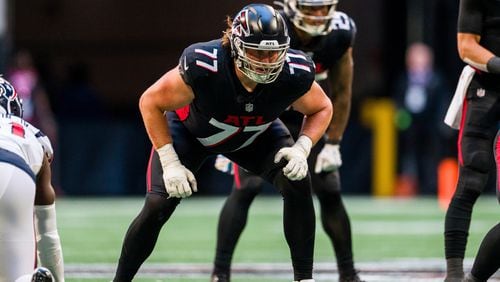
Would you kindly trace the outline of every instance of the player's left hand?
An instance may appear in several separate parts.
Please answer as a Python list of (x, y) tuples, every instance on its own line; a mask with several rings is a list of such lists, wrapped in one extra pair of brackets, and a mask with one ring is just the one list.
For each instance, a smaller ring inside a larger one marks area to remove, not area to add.
[(233, 175), (234, 173), (234, 167), (233, 162), (224, 156), (225, 155), (218, 154), (215, 161), (214, 166), (216, 169), (222, 172)]
[(310, 138), (304, 135), (302, 135), (292, 147), (285, 147), (279, 150), (275, 156), (274, 162), (277, 163), (283, 158), (284, 158), (288, 161), (287, 165), (283, 169), (284, 175), (288, 178), (293, 181), (301, 180), (307, 176), (308, 169), (307, 158), (309, 154), (310, 150), (312, 146), (312, 142)]
[(318, 174), (322, 172), (329, 172), (333, 171), (337, 169), (342, 165), (342, 161), (340, 152), (340, 148), (339, 144), (325, 144), (323, 148), (320, 153), (319, 153), (315, 164), (315, 168), (314, 173)]

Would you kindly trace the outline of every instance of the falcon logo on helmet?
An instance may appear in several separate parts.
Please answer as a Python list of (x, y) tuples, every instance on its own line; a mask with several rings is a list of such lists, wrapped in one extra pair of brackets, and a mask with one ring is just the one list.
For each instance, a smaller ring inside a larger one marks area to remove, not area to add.
[(20, 100), (14, 87), (6, 80), (0, 76), (0, 113), (2, 112), (6, 114), (11, 114), (22, 118), (23, 109), (22, 111), (22, 104)]
[(290, 41), (287, 28), (283, 18), (274, 8), (268, 5), (260, 4), (253, 4), (245, 7), (240, 11), (234, 19), (232, 24), (230, 37), (232, 57), (235, 59), (236, 67), (249, 78), (258, 83), (266, 84), (275, 81), (279, 75), (283, 67)]
[(338, 0), (284, 0), (283, 4), (285, 13), (297, 28), (307, 33), (312, 36), (318, 36), (325, 35), (332, 31), (334, 26), (332, 22), (335, 12)]

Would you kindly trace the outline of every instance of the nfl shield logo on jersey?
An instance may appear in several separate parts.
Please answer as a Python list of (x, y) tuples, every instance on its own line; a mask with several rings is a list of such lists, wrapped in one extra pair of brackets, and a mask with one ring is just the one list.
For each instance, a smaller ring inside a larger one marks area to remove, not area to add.
[(248, 112), (252, 112), (254, 108), (254, 105), (252, 103), (249, 103), (245, 104), (245, 111)]
[(485, 89), (481, 88), (477, 89), (477, 96), (480, 97), (484, 97), (485, 95)]

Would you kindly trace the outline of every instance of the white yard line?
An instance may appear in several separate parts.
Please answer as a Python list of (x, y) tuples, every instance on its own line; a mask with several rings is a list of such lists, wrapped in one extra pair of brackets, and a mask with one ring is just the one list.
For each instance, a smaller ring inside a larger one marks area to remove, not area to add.
[[(356, 265), (359, 270), (362, 278), (368, 281), (390, 282), (395, 281), (409, 281), (420, 282), (427, 281), (431, 282), (436, 281), (442, 281), (444, 277), (444, 261), (437, 258), (435, 259), (409, 259), (387, 260), (376, 262), (357, 262)], [(170, 278), (208, 278), (211, 272), (212, 265), (205, 263), (183, 263), (161, 264), (148, 263), (143, 265), (137, 276), (143, 278), (165, 278), (166, 274)], [(287, 263), (236, 263), (233, 267), (233, 271), (232, 276), (235, 281), (244, 281), (257, 280), (264, 277), (268, 279), (272, 278), (286, 281), (291, 275), (291, 266)], [(112, 264), (97, 263), (95, 264), (67, 264), (65, 268), (66, 278), (105, 278), (109, 279), (113, 276), (116, 265)], [(316, 281), (330, 281), (337, 278), (336, 264), (331, 263), (315, 263), (315, 277)], [(466, 259), (464, 264), (466, 269), (470, 268), (472, 264), (472, 259)], [(500, 273), (497, 272), (497, 275), (489, 281), (500, 281)]]

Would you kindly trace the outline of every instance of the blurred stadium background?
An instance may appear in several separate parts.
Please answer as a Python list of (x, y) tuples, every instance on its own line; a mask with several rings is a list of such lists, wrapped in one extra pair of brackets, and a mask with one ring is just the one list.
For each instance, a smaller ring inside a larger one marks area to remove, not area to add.
[[(225, 26), (225, 16), (231, 16), (243, 6), (255, 1), (224, 0), (212, 1), (190, 0), (186, 1), (72, 0), (0, 0), (0, 74), (7, 70), (16, 51), (28, 50), (32, 55), (57, 121), (58, 137), (54, 142), (56, 151), (54, 182), (59, 193), (58, 208), (59, 223), (70, 281), (103, 281), (111, 277), (123, 236), (130, 221), (140, 208), (145, 188), (146, 161), (151, 148), (143, 127), (137, 107), (139, 95), (167, 70), (175, 65), (182, 50), (189, 44), (219, 37)], [(420, 282), (439, 278), (444, 267), (442, 239), (444, 213), (437, 203), (436, 194), (402, 198), (409, 195), (398, 186), (396, 159), (399, 154), (391, 93), (396, 79), (404, 70), (405, 50), (412, 41), (426, 42), (435, 51), (435, 65), (445, 76), (446, 82), (453, 87), (463, 66), (456, 51), (456, 23), (459, 0), (340, 0), (338, 9), (347, 13), (356, 21), (358, 31), (354, 50), (355, 70), (352, 113), (342, 146), (344, 164), (341, 169), (346, 204), (352, 219), (355, 255), (363, 271), (368, 271), (370, 281), (414, 281), (409, 278), (398, 278), (398, 269), (413, 269), (413, 278), (418, 279), (420, 266), (428, 270)], [(197, 196), (183, 202), (173, 220), (166, 226), (171, 230), (161, 240), (148, 263), (152, 268), (137, 281), (160, 281), (165, 270), (183, 281), (206, 281), (213, 253), (216, 218), (224, 197), (230, 191), (231, 177), (214, 170), (210, 160), (198, 174), (200, 190)], [(271, 188), (266, 186), (267, 197), (262, 197), (252, 208), (251, 224), (244, 234), (235, 258), (239, 281), (252, 281), (252, 271), (256, 271), (269, 278), (260, 281), (289, 281), (287, 268), (288, 257), (281, 233), (279, 198), (275, 197)], [(498, 208), (493, 196), (493, 182), (475, 210), (467, 256), (471, 259), (482, 236), (498, 219)], [(317, 253), (318, 269), (330, 269), (332, 254), (324, 236), (318, 228)], [(449, 144), (440, 144), (447, 149), (442, 158), (454, 157), (456, 153), (454, 137)], [(168, 269), (169, 262), (187, 264)], [(273, 270), (266, 271), (266, 263), (275, 263)], [(326, 278), (318, 281), (330, 281), (333, 274), (326, 272)], [(384, 278), (376, 276), (385, 271), (390, 275)], [(371, 262), (380, 262), (378, 272)], [(259, 2), (273, 4), (269, 0)]]
[[(49, 97), (58, 125), (59, 133), (56, 149), (57, 183), (61, 193), (68, 195), (126, 195), (143, 194), (145, 167), (150, 148), (138, 111), (137, 102), (141, 93), (167, 70), (176, 65), (182, 49), (192, 43), (220, 37), (225, 26), (225, 16), (231, 16), (249, 1), (221, 0), (216, 2), (195, 0), (185, 1), (74, 0), (70, 1), (56, 0), (0, 0), (2, 14), (0, 22), (0, 73), (6, 72), (16, 50), (27, 50), (31, 53)], [(346, 194), (371, 194), (382, 189), (384, 196), (393, 194), (395, 167), (393, 159), (398, 150), (391, 127), (393, 114), (385, 101), (390, 98), (395, 80), (404, 71), (405, 49), (413, 41), (423, 41), (434, 49), (436, 65), (444, 74), (449, 85), (455, 85), (462, 66), (456, 50), (456, 21), (458, 10), (458, 0), (410, 0), (402, 1), (380, 0), (341, 0), (337, 9), (347, 12), (356, 22), (358, 31), (354, 51), (355, 67), (352, 114), (342, 146), (344, 164), (341, 171)], [(201, 194), (225, 194), (228, 190), (227, 185), (219, 185), (231, 180), (210, 171), (212, 166), (208, 165), (199, 176), (202, 187)], [(383, 155), (383, 167), (372, 165), (383, 152), (391, 153)], [(383, 148), (374, 148), (374, 139), (383, 137)], [(375, 173), (383, 174), (381, 182), (374, 183)], [(454, 157), (455, 140), (447, 146)], [(273, 4), (271, 0), (262, 0), (263, 3)]]

